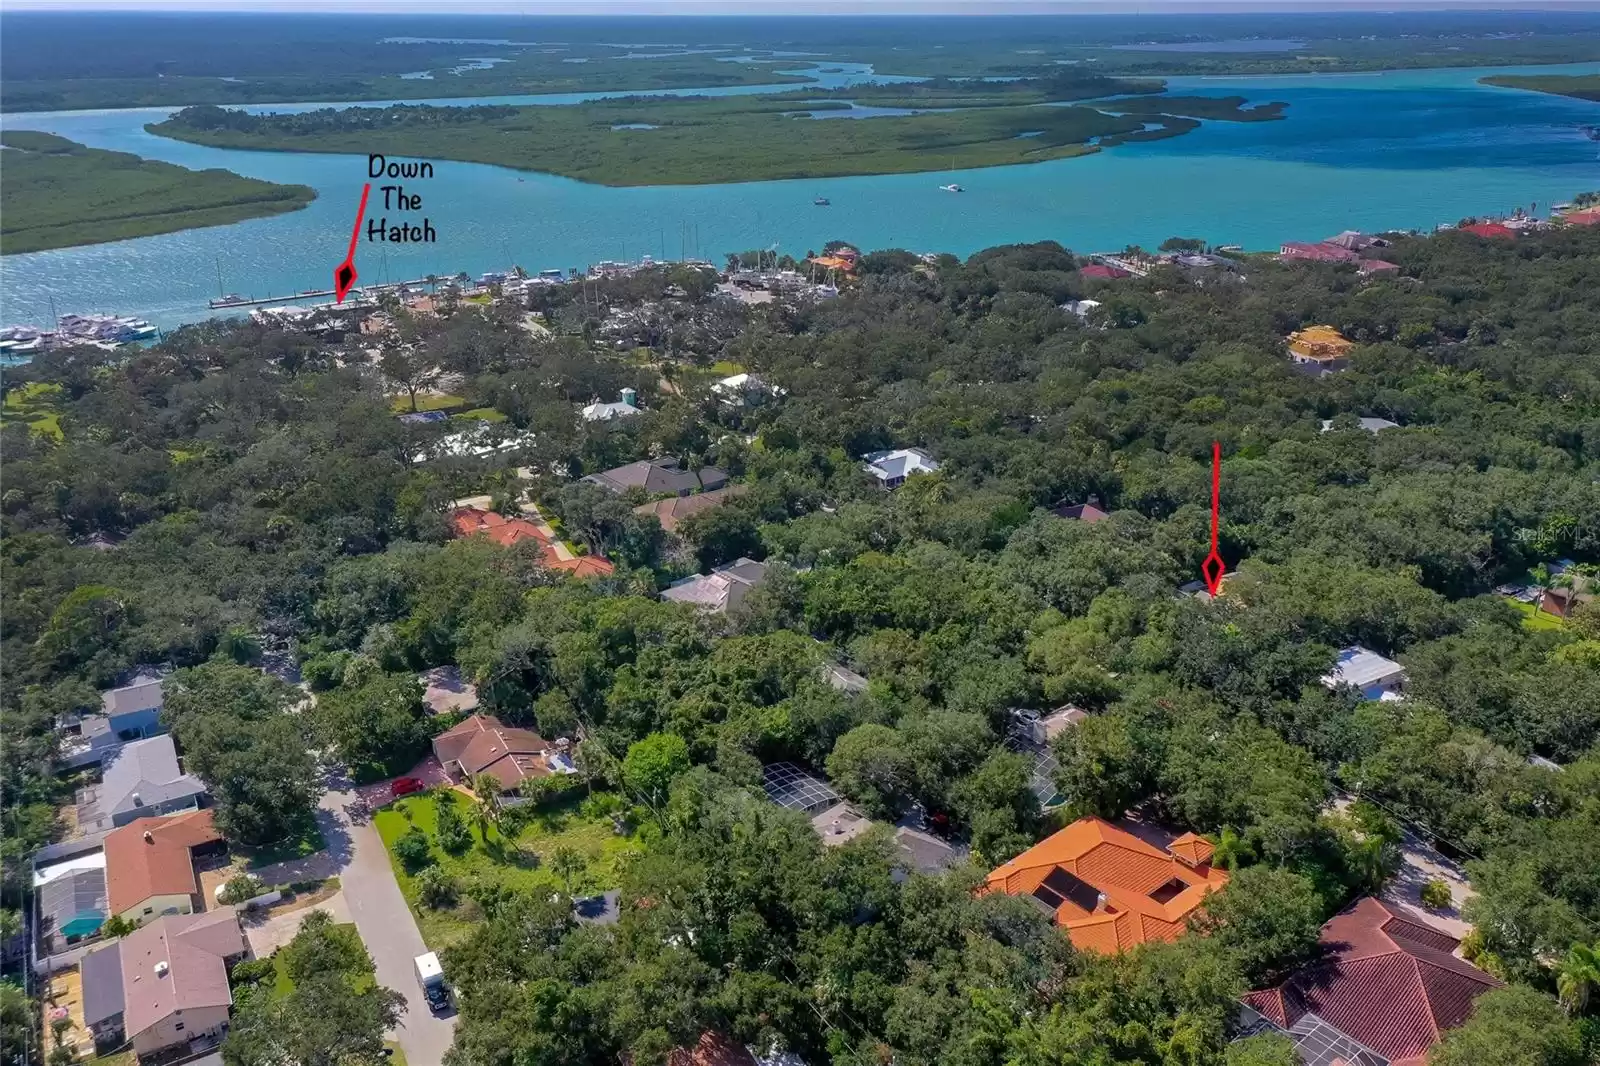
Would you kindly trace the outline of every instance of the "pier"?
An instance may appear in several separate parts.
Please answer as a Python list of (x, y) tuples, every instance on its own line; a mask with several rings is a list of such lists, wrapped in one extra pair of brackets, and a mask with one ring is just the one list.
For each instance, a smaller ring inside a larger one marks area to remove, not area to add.
[[(212, 309), (227, 309), (288, 303), (300, 300), (332, 297), (337, 294), (333, 288), (319, 290), (312, 290), (286, 295), (231, 299), (223, 298), (208, 300), (208, 306)], [(380, 292), (431, 285), (436, 285), (440, 282), (456, 280), (455, 274), (431, 279), (425, 278), (399, 282), (368, 285), (352, 290), (352, 296), (372, 295)]]

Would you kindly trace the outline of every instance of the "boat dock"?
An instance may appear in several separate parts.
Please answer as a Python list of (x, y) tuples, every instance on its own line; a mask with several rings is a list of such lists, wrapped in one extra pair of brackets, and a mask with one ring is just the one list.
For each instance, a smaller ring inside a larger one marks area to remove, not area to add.
[[(335, 290), (331, 289), (311, 290), (286, 295), (259, 297), (225, 297), (207, 301), (210, 309), (226, 309), (287, 303), (305, 299), (316, 299), (336, 296)], [(454, 274), (431, 279), (425, 278), (399, 282), (376, 284), (358, 287), (352, 290), (352, 295), (361, 294), (369, 295), (387, 291), (424, 286), (455, 279)]]

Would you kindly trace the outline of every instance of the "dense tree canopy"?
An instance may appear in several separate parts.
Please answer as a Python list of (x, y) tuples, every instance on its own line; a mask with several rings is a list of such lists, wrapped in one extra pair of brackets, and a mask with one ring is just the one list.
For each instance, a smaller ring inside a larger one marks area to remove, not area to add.
[[(661, 845), (623, 871), (624, 918), (613, 931), (581, 927), (543, 898), (496, 898), (447, 966), (466, 994), (452, 1065), (653, 1061), (708, 1026), (836, 1063), (1276, 1063), (1283, 1049), (1267, 1039), (1225, 1050), (1233, 995), (1302, 959), (1319, 920), (1393, 873), (1402, 826), (1468, 862), (1481, 961), (1553, 1007), (1556, 962), (1600, 926), (1600, 614), (1532, 620), (1495, 587), (1600, 563), (1600, 232), (1572, 229), (1489, 243), (1465, 233), (1394, 240), (1398, 277), (1360, 277), (1350, 268), (1250, 260), (1243, 275), (1086, 280), (1071, 253), (1050, 241), (953, 258), (877, 253), (837, 301), (746, 306), (709, 299), (660, 300), (666, 272), (542, 289), (528, 307), (463, 305), (438, 318), (400, 316), (396, 335), (470, 401), (505, 416), (490, 433), (532, 432), (509, 456), (416, 461), (452, 427), (403, 424), (356, 348), (244, 322), (194, 325), (135, 355), (58, 351), (5, 375), (5, 388), (54, 387), (61, 441), (8, 424), (0, 548), (5, 904), (21, 899), (13, 860), (55, 833), (51, 723), (138, 663), (173, 665), (166, 715), (190, 768), (211, 783), (225, 832), (246, 843), (280, 839), (316, 800), (312, 744), (331, 760), (393, 768), (426, 739), (410, 674), (454, 663), (506, 721), (579, 740), (577, 763), (656, 809)], [(786, 759), (812, 767), (873, 816), (934, 815), (989, 865), (1013, 856), (1049, 827), (1026, 763), (1003, 747), (1016, 709), (1069, 704), (1090, 715), (1053, 741), (1062, 814), (1141, 815), (1212, 837), (1238, 882), (1202, 919), (1214, 934), (1105, 959), (1074, 955), (1025, 902), (970, 894), (971, 872), (904, 879), (881, 832), (824, 850), (803, 820), (759, 800), (760, 765)], [(668, 533), (580, 476), (650, 455), (727, 469), (743, 493)], [(479, 494), (507, 513), (536, 502), (574, 549), (607, 552), (616, 573), (582, 582), (548, 571), (535, 545), (450, 537), (447, 502)], [(726, 616), (656, 599), (665, 584), (742, 554), (768, 562), (768, 580)], [(1319, 682), (1352, 643), (1397, 659), (1408, 671), (1406, 700), (1365, 701)], [(1357, 343), (1349, 370), (1315, 379), (1287, 364), (1284, 334), (1312, 322), (1332, 324)], [(1211, 444), (1223, 449), (1221, 550), (1233, 575), (1215, 601), (1179, 594), (1207, 552)], [(1561, 1034), (1515, 1002), (1441, 1054), (1503, 1038), (1561, 1054)], [(891, 445), (924, 447), (943, 468), (886, 492), (859, 468), (862, 453)], [(735, 409), (707, 389), (730, 362), (782, 384), (781, 400)], [(296, 652), (318, 703), (242, 664), (251, 641)], [(605, 426), (581, 422), (578, 407), (629, 383), (645, 413)], [(868, 679), (864, 692), (839, 692), (823, 672), (839, 661)], [(1046, 509), (1093, 499), (1110, 517), (1081, 523)], [(1101, 299), (1109, 313), (1083, 323), (1060, 302)], [(1383, 416), (1402, 427), (1367, 433), (1350, 416)], [(525, 311), (542, 315), (551, 335), (521, 329)]]

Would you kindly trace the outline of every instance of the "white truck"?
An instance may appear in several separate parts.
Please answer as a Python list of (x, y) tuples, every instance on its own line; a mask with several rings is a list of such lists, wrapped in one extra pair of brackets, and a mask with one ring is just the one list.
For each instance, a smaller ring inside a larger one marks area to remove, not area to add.
[(441, 1013), (450, 1007), (450, 996), (441, 965), (436, 953), (429, 952), (415, 957), (414, 965), (419, 984), (424, 993), (430, 1008), (434, 1013)]

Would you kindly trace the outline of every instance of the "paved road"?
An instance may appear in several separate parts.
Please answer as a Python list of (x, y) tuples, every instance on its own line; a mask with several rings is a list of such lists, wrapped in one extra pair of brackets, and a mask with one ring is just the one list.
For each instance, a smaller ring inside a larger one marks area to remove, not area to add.
[(335, 783), (324, 796), (317, 816), (331, 855), (339, 862), (342, 893), (361, 936), (373, 958), (379, 983), (402, 993), (408, 1005), (396, 1036), (410, 1066), (439, 1066), (453, 1039), (454, 1017), (439, 1017), (430, 1012), (414, 973), (414, 958), (427, 950), (414, 919), (400, 891), (379, 834), (364, 813), (357, 796), (347, 784)]

